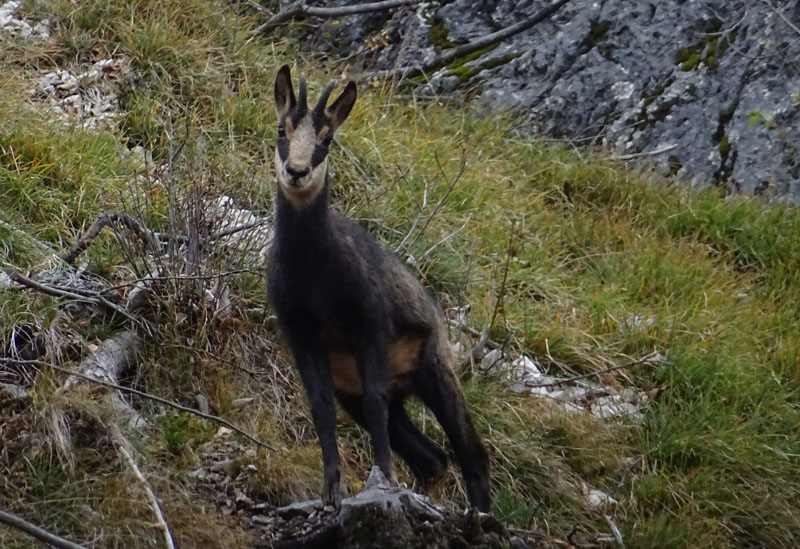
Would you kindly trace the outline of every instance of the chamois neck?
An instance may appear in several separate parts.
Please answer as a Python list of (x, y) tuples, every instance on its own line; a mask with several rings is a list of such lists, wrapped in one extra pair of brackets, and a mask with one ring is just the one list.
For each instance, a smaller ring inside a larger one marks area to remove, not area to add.
[(302, 207), (295, 205), (284, 195), (282, 190), (278, 190), (276, 202), (276, 238), (280, 246), (289, 253), (294, 254), (306, 252), (311, 254), (320, 253), (326, 246), (330, 234), (328, 200), (329, 174), (326, 174), (324, 186), (313, 200)]

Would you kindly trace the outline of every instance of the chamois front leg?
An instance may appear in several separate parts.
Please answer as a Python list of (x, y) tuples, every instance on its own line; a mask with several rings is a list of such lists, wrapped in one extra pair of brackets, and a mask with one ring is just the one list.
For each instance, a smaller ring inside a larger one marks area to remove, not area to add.
[(362, 410), (364, 421), (372, 442), (374, 460), (391, 483), (396, 484), (397, 480), (393, 467), (388, 426), (388, 384), (387, 345), (385, 339), (379, 335), (374, 335), (363, 339), (357, 354), (357, 362), (363, 385)]
[(326, 363), (322, 346), (315, 342), (298, 341), (290, 336), (293, 355), (310, 404), (314, 426), (317, 432), (321, 448), (324, 468), (323, 487), (321, 497), (323, 505), (334, 505), (338, 510), (341, 500), (347, 495), (341, 472), (341, 461), (336, 438), (336, 412), (331, 378)]

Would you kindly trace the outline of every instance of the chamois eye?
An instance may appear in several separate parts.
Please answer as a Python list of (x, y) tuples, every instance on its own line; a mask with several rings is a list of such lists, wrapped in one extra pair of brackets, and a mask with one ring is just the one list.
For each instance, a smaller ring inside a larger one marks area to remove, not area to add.
[(285, 127), (283, 124), (279, 124), (278, 127), (278, 136), (281, 140), (282, 139), (286, 137), (286, 132)]

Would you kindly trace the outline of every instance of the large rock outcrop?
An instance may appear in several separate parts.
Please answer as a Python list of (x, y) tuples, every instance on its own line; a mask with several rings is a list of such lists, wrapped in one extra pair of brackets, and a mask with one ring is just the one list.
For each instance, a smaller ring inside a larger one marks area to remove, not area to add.
[[(578, 144), (600, 143), (618, 155), (666, 151), (646, 156), (662, 174), (698, 185), (724, 185), (733, 191), (759, 195), (765, 190), (800, 199), (800, 1), (704, 0), (572, 0), (549, 19), (504, 42), (439, 70), (421, 91), (448, 94), (457, 88), (475, 90), (479, 104), (491, 109), (521, 112), (525, 118), (524, 131), (568, 139)], [(449, 2), (430, 2), (404, 11), (351, 18), (344, 24), (322, 26), (321, 34), (331, 38), (342, 54), (372, 48), (367, 63), (382, 69), (430, 61), (441, 50), (458, 45), (510, 25), (547, 6), (546, 0), (456, 0)]]

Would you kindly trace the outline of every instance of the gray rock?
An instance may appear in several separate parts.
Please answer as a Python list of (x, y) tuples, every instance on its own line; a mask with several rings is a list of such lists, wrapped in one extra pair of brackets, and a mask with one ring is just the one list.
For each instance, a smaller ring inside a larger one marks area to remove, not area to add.
[[(731, 191), (759, 195), (769, 187), (800, 202), (800, 66), (796, 61), (800, 56), (800, 0), (767, 3), (744, 0), (573, 0), (550, 18), (463, 65), (470, 68), (467, 86), (476, 93), (478, 105), (491, 110), (513, 110), (524, 114), (523, 132), (569, 139), (577, 143), (601, 143), (619, 155), (646, 153), (673, 146), (667, 153), (645, 157), (660, 173), (698, 186), (725, 185)], [(370, 32), (388, 28), (389, 46), (368, 55), (368, 66), (383, 69), (429, 61), (441, 46), (464, 43), (513, 24), (545, 7), (550, 0), (455, 0), (451, 2), (427, 2), (421, 7), (369, 17)], [(420, 93), (448, 93), (460, 82), (453, 65), (434, 74)], [(344, 53), (355, 53), (367, 35), (356, 36), (367, 18), (353, 18), (362, 24), (343, 24), (350, 46)]]

